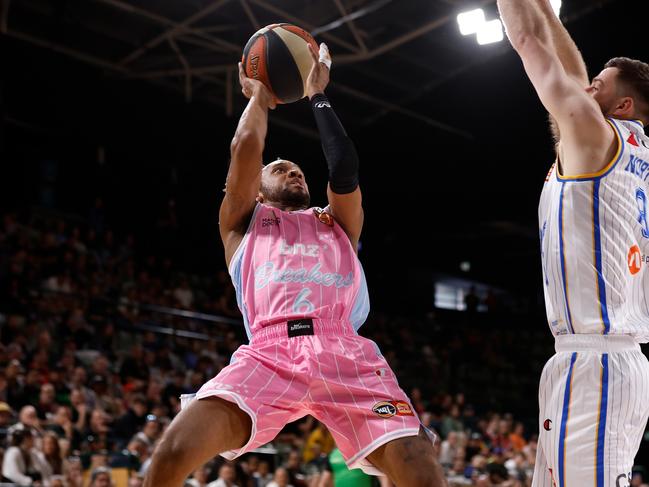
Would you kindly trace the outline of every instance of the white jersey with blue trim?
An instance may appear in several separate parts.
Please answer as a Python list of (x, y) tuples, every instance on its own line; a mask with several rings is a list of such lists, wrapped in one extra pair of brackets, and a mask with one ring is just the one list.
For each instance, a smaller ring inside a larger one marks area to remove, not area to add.
[(649, 342), (649, 218), (649, 139), (639, 121), (608, 119), (618, 138), (618, 150), (612, 161), (601, 172), (575, 177), (560, 176), (556, 162), (549, 173), (540, 198), (539, 214), (544, 290), (548, 322), (554, 335), (573, 334), (623, 334), (632, 336), (641, 343)]

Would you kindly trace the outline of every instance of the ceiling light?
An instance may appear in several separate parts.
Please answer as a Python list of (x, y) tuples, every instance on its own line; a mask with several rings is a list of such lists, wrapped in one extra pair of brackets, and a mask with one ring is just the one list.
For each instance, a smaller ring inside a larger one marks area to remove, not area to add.
[(500, 20), (496, 19), (488, 22), (485, 22), (482, 27), (478, 30), (477, 35), (477, 40), (478, 44), (483, 45), (498, 42), (503, 40), (504, 36), (502, 24)]
[(477, 9), (475, 10), (469, 11), (461, 13), (457, 16), (457, 20), (461, 34), (466, 35), (477, 33), (486, 21), (484, 11), (481, 9)]
[(560, 12), (562, 4), (562, 0), (550, 0), (551, 5), (553, 10), (558, 17), (560, 16)]

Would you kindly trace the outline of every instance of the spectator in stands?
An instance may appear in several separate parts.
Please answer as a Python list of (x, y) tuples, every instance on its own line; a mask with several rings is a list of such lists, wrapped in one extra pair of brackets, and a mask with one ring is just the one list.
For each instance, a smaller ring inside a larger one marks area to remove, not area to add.
[(41, 386), (37, 408), (37, 416), (42, 421), (47, 421), (54, 412), (58, 405), (56, 403), (56, 392), (54, 386), (50, 383), (46, 383)]
[(142, 394), (135, 394), (130, 397), (128, 410), (113, 423), (113, 433), (115, 437), (124, 442), (128, 440), (132, 436), (134, 431), (139, 431), (146, 422), (147, 412), (147, 402), (145, 398)]
[(510, 422), (506, 419), (502, 419), (498, 420), (496, 419), (493, 421), (496, 425), (496, 429), (495, 433), (491, 433), (491, 447), (495, 453), (500, 454), (512, 450), (512, 445), (510, 437), (511, 431), (510, 432), (511, 427)]
[[(24, 371), (19, 360), (13, 359), (7, 362), (7, 365), (4, 370), (4, 375), (5, 385), (2, 391), (2, 399), (11, 405), (18, 406), (22, 403)], [(3, 346), (6, 354), (8, 348)], [(7, 323), (2, 328), (3, 331), (7, 326)]]
[(506, 468), (502, 464), (496, 463), (489, 463), (486, 468), (487, 472), (486, 475), (481, 476), (476, 483), (476, 487), (490, 487), (494, 486), (505, 487), (520, 487), (520, 484), (510, 478)]
[(318, 422), (315, 428), (310, 432), (304, 445), (303, 454), (303, 462), (307, 464), (315, 459), (321, 454), (328, 455), (335, 447), (335, 442), (331, 434), (324, 424), (320, 422)]
[(53, 475), (63, 475), (63, 457), (58, 437), (52, 432), (46, 432), (42, 440), (42, 452), (44, 461), (42, 471), (44, 481), (45, 480), (49, 480)]
[(260, 461), (257, 470), (253, 473), (252, 477), (255, 482), (254, 487), (266, 487), (273, 479), (273, 475), (270, 471), (270, 466), (268, 462), (264, 461)]
[(67, 487), (65, 481), (65, 477), (64, 477), (60, 475), (56, 475), (56, 476), (51, 477), (49, 483), (49, 487)]
[(173, 292), (173, 296), (179, 306), (180, 307), (186, 309), (192, 309), (194, 302), (194, 294), (192, 290), (189, 285), (189, 282), (187, 278), (183, 278), (180, 282), (179, 286), (175, 288)]
[(232, 464), (228, 463), (224, 463), (219, 469), (218, 476), (217, 480), (213, 482), (209, 483), (207, 487), (236, 487), (238, 486), (234, 483), (236, 474), (235, 469)]
[(89, 424), (84, 435), (84, 446), (93, 451), (107, 450), (110, 446), (108, 436), (110, 432), (110, 428), (109, 424), (110, 418), (106, 412), (100, 409), (96, 409), (92, 411)]
[(9, 405), (5, 402), (0, 402), (0, 430), (6, 430), (13, 422), (13, 411)]
[(128, 486), (126, 487), (142, 487), (143, 485), (144, 477), (138, 473), (137, 472), (133, 472), (130, 476), (128, 482)]
[(455, 403), (451, 407), (449, 412), (444, 417), (442, 421), (441, 432), (444, 437), (447, 437), (451, 431), (460, 432), (464, 431), (464, 426), (460, 420), (460, 411), (459, 407)]
[(41, 485), (41, 481), (43, 477), (43, 457), (34, 447), (34, 432), (29, 428), (13, 431), (10, 447), (5, 452), (2, 464), (2, 475), (5, 480), (23, 486)]
[(19, 413), (19, 421), (8, 429), (8, 436), (11, 437), (15, 431), (18, 431), (26, 429), (30, 429), (37, 434), (41, 434), (43, 432), (40, 421), (37, 415), (36, 409), (32, 405), (27, 405), (22, 408)]
[(516, 422), (514, 427), (514, 431), (510, 435), (510, 442), (513, 450), (518, 452), (523, 450), (527, 443), (524, 436), (524, 424), (521, 422)]
[(428, 409), (428, 403), (424, 399), (420, 388), (416, 387), (411, 389), (410, 397), (413, 406), (419, 415), (423, 413)]
[(54, 414), (50, 423), (46, 429), (53, 432), (59, 438), (66, 439), (68, 446), (68, 451), (74, 451), (79, 449), (81, 445), (82, 437), (81, 433), (72, 422), (72, 417), (70, 409), (68, 406), (59, 406)]
[(192, 473), (192, 477), (185, 482), (185, 487), (204, 487), (208, 486), (209, 481), (209, 477), (211, 469), (209, 465), (207, 464), (200, 467)]
[(300, 456), (297, 450), (293, 449), (289, 453), (287, 460), (284, 467), (288, 473), (289, 478), (289, 482), (292, 486), (297, 487), (307, 487), (307, 484), (305, 480), (306, 476), (304, 471), (302, 468), (300, 460)]
[(460, 440), (459, 434), (454, 431), (450, 431), (445, 440), (441, 444), (439, 460), (440, 464), (446, 469), (450, 468), (454, 463), (456, 457), (462, 446)]
[(111, 474), (111, 470), (107, 467), (102, 467), (94, 468), (91, 474), (89, 486), (87, 487), (112, 487), (113, 484)]
[(533, 472), (533, 468), (527, 462), (524, 454), (520, 452), (516, 452), (513, 457), (507, 460), (504, 464), (511, 478), (520, 482), (523, 486), (528, 480), (531, 480)]
[(70, 397), (72, 420), (76, 429), (82, 432), (86, 430), (89, 413), (92, 409), (88, 405), (86, 396), (82, 389), (72, 389)]
[(284, 468), (280, 467), (281, 468), (276, 469), (273, 479), (266, 487), (293, 487), (293, 485), (289, 483), (289, 475), (288, 471)]
[[(77, 389), (83, 394), (84, 400), (90, 408), (93, 408), (95, 404), (95, 396), (93, 391), (88, 386), (88, 374), (86, 368), (82, 366), (78, 366), (74, 368), (68, 387), (69, 387), (70, 391)], [(70, 399), (72, 402), (72, 397)]]
[(643, 475), (642, 472), (633, 472), (632, 477), (631, 483), (631, 487), (649, 487), (649, 484), (645, 483), (643, 479)]

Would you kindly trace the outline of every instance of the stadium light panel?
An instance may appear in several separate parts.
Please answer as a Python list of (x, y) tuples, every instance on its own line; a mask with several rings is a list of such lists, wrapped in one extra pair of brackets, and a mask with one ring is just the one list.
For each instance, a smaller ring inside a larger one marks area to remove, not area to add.
[(481, 9), (477, 9), (461, 13), (457, 16), (457, 20), (461, 34), (466, 36), (467, 35), (474, 34), (478, 32), (486, 22), (484, 11)]
[(551, 0), (550, 2), (553, 9), (555, 13), (558, 17), (560, 16), (560, 12), (562, 4), (562, 0)]
[(498, 42), (503, 40), (504, 36), (502, 24), (500, 20), (496, 19), (488, 22), (485, 22), (482, 27), (478, 30), (477, 35), (477, 40), (478, 44), (483, 45)]

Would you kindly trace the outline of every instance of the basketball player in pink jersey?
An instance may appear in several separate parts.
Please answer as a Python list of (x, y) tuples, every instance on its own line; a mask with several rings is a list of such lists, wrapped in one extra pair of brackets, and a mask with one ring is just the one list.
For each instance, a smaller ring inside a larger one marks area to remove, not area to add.
[(649, 364), (638, 344), (649, 342), (649, 139), (644, 132), (644, 124), (649, 123), (649, 66), (641, 61), (614, 57), (590, 83), (582, 57), (547, 0), (497, 0), (509, 36), (540, 99), (553, 120), (557, 156), (544, 185), (539, 206), (539, 224), (546, 309), (557, 352), (546, 364), (540, 381), (539, 400), (540, 407), (538, 452), (533, 487), (629, 487), (634, 460), (649, 416)]
[(314, 62), (306, 89), (315, 116), (329, 169), (328, 206), (324, 209), (310, 207), (309, 189), (300, 166), (284, 159), (262, 166), (262, 157), (267, 129), (268, 109), (274, 108), (271, 95), (261, 82), (246, 77), (240, 65), (239, 74), (242, 91), (249, 100), (231, 144), (231, 159), (224, 198), (220, 211), (220, 229), (227, 261), (250, 342), (233, 353), (231, 363), (200, 389), (193, 401), (176, 416), (156, 451), (145, 483), (147, 487), (179, 487), (192, 471), (218, 453), (231, 460), (272, 440), (287, 423), (310, 414), (327, 425), (350, 468), (361, 468), (371, 474), (385, 473), (397, 486), (446, 486), (442, 471), (434, 457), (432, 441), (375, 343), (356, 334), (369, 312), (369, 300), (364, 274), (356, 252), (363, 221), (356, 151), (323, 92), (329, 81), (328, 52), (323, 44), (319, 58), (311, 51)]

